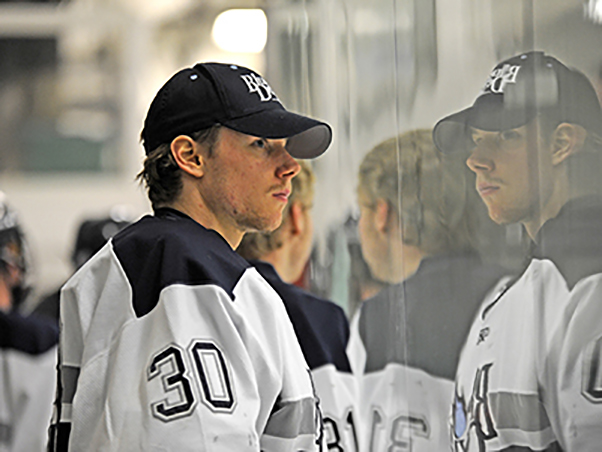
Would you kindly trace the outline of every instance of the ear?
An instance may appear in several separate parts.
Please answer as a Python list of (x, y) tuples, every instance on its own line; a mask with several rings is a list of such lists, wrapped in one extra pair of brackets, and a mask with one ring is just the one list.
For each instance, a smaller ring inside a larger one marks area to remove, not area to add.
[(375, 215), (374, 217), (376, 230), (380, 232), (387, 232), (389, 225), (391, 212), (391, 208), (388, 202), (384, 198), (380, 198), (376, 200), (375, 211)]
[(170, 148), (173, 156), (176, 162), (181, 169), (188, 174), (194, 177), (199, 178), (204, 175), (204, 158), (201, 152), (201, 146), (190, 137), (185, 135), (180, 135), (171, 142)]
[(581, 126), (569, 123), (561, 123), (552, 134), (552, 163), (555, 166), (565, 161), (567, 157), (577, 152), (583, 147), (587, 134), (586, 130)]
[(305, 229), (306, 225), (304, 209), (300, 201), (295, 201), (290, 205), (289, 210), (290, 227), (292, 235), (299, 235), (303, 233)]

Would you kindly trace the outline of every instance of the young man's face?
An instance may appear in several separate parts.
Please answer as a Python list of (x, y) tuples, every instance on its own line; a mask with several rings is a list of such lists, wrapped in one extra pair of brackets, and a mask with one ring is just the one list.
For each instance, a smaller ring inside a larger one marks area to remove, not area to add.
[(205, 159), (206, 170), (202, 186), (203, 196), (208, 207), (222, 226), (229, 230), (244, 232), (253, 230), (270, 231), (279, 226), (291, 189), (291, 180), (300, 170), (299, 164), (291, 157), (285, 149), (286, 140), (274, 140), (259, 138), (244, 134), (222, 127), (212, 155)]
[(497, 224), (506, 224), (518, 222), (526, 223), (535, 220), (553, 189), (551, 154), (544, 150), (545, 146), (539, 136), (537, 120), (519, 128), (496, 132), (472, 129), (472, 137), (475, 145), (467, 161), (467, 165), (476, 175), (476, 188), (488, 209), (489, 215)]

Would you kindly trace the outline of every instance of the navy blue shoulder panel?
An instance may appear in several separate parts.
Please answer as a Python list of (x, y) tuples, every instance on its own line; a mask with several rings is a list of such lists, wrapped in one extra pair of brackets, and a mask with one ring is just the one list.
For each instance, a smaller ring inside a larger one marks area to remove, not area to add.
[(595, 196), (586, 196), (571, 200), (564, 206), (556, 217), (546, 222), (539, 231), (537, 239), (537, 245), (532, 254), (532, 258), (542, 258), (552, 260), (566, 280), (570, 289), (580, 280), (595, 274), (602, 273), (602, 198)]
[(195, 285), (211, 284), (223, 288), (234, 301), (233, 289), (249, 264), (232, 250), (226, 241), (216, 232), (205, 228), (184, 214), (171, 209), (158, 209), (154, 216), (147, 216), (119, 232), (113, 239), (113, 248), (126, 274), (133, 291), (133, 307), (138, 317), (144, 316), (156, 306), (161, 291), (172, 284)]
[(431, 375), (448, 379), (454, 379), (460, 352), (473, 320), (487, 293), (508, 271), (496, 265), (484, 264), (475, 254), (434, 256), (423, 259), (416, 273), (400, 284), (388, 286), (375, 296), (362, 304), (359, 321), (359, 332), (367, 353), (365, 373), (380, 371), (389, 363), (396, 363), (423, 370)]
[(350, 367), (346, 353), (346, 348), (349, 337), (349, 326), (347, 318), (342, 308), (333, 302), (319, 298), (308, 292), (294, 285), (286, 283), (278, 276), (274, 268), (268, 263), (257, 261), (251, 261), (258, 271), (276, 291), (282, 299), (292, 323), (306, 361), (312, 370), (327, 364), (334, 364), (339, 371), (350, 372)]
[(0, 348), (7, 350), (15, 350), (32, 355), (42, 354), (50, 349), (58, 343), (59, 333), (58, 327), (54, 322), (32, 316), (25, 317), (15, 312), (7, 313), (0, 311)]

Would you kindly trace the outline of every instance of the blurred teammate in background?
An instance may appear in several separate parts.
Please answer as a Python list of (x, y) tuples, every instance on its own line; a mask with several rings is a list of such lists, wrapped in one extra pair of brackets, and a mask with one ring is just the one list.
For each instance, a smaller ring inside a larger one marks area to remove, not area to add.
[(375, 278), (388, 284), (380, 293), (364, 302), (353, 322), (349, 352), (354, 372), (360, 377), (361, 451), (411, 450), (428, 452), (446, 450), (449, 446), (448, 419), (458, 356), (477, 308), (486, 294), (502, 276), (502, 269), (496, 265), (483, 263), (475, 249), (475, 239), (479, 234), (478, 198), (468, 190), (469, 172), (460, 161), (445, 159), (433, 144), (431, 130), (419, 129), (410, 131), (382, 142), (369, 152), (360, 165), (358, 195), (360, 208), (359, 233), (363, 255)]
[[(104, 246), (108, 240), (119, 231), (131, 223), (129, 215), (122, 212), (123, 209), (117, 208), (112, 211), (109, 216), (102, 218), (90, 218), (82, 221), (78, 228), (73, 249), (71, 256), (71, 263), (74, 271), (81, 267), (84, 263)], [(60, 288), (46, 295), (45, 295), (32, 312), (33, 315), (40, 316), (53, 320), (58, 324), (59, 320), (59, 312)]]
[(312, 158), (322, 154), (331, 143), (331, 129), (327, 124), (286, 111), (266, 81), (256, 72), (240, 66), (215, 63), (201, 63), (177, 72), (158, 92), (149, 109), (141, 136), (147, 156), (140, 177), (145, 183), (154, 212), (119, 232), (73, 276), (61, 291), (61, 350), (59, 366), (62, 400), (57, 407), (51, 442), (52, 450), (87, 450), (316, 451), (322, 440), (321, 417), (308, 368), (280, 297), (253, 267), (234, 251), (249, 230), (271, 231), (279, 227), (291, 188), (291, 179), (301, 170), (294, 158)]
[(468, 166), (476, 175), (476, 188), (494, 221), (500, 224), (520, 223), (532, 241), (531, 258), (521, 275), (505, 284), (484, 302), (471, 330), (459, 364), (452, 415), (453, 451), (523, 450), (528, 451), (599, 451), (602, 440), (602, 202), (600, 195), (602, 113), (593, 86), (582, 73), (541, 52), (528, 52), (501, 62), (492, 71), (479, 96), (471, 107), (441, 120), (434, 129), (434, 139), (443, 152), (464, 152)]
[(314, 174), (308, 163), (299, 160), (301, 170), (293, 180), (291, 196), (283, 214), (283, 221), (279, 228), (270, 233), (247, 233), (236, 251), (250, 262), (271, 285), (281, 297), (291, 320), (304, 355), (311, 371), (323, 414), (327, 446), (329, 450), (357, 450), (353, 409), (355, 393), (353, 389), (353, 380), (346, 352), (349, 335), (348, 320), (342, 308), (334, 303), (320, 298), (293, 284), (301, 278), (311, 253), (313, 233), (313, 223), (311, 210), (314, 196)]
[(25, 291), (25, 282), (29, 268), (24, 234), (16, 214), (8, 205), (4, 194), (0, 191), (0, 450), (14, 452), (38, 452), (45, 449), (48, 424), (50, 420), (52, 403), (55, 390), (56, 375), (55, 371), (58, 336), (58, 330), (52, 323), (21, 315), (17, 310)]

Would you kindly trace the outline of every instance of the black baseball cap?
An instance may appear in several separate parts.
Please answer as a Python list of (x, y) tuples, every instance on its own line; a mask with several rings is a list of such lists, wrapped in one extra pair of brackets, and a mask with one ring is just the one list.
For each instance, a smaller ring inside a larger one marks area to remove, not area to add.
[(585, 75), (576, 69), (569, 68), (555, 58), (540, 51), (532, 51), (515, 56), (500, 63), (493, 69), (479, 95), (471, 107), (441, 119), (433, 128), (433, 139), (438, 149), (443, 152), (451, 152), (457, 150), (469, 150), (473, 146), (469, 135), (470, 127), (488, 131), (500, 131), (520, 127), (528, 123), (540, 113), (544, 113), (555, 119), (558, 124), (565, 122), (580, 125), (589, 131), (599, 134), (602, 132), (602, 112), (595, 90)]
[(287, 138), (287, 151), (295, 158), (314, 158), (324, 153), (332, 141), (332, 131), (329, 125), (321, 121), (287, 111), (265, 79), (252, 70), (238, 65), (217, 63), (198, 63), (194, 67), (182, 69), (170, 78), (158, 92), (150, 106), (141, 136), (147, 154), (161, 144), (169, 143), (179, 135), (192, 133), (219, 124), (239, 132), (258, 137), (272, 139), (280, 139)]

